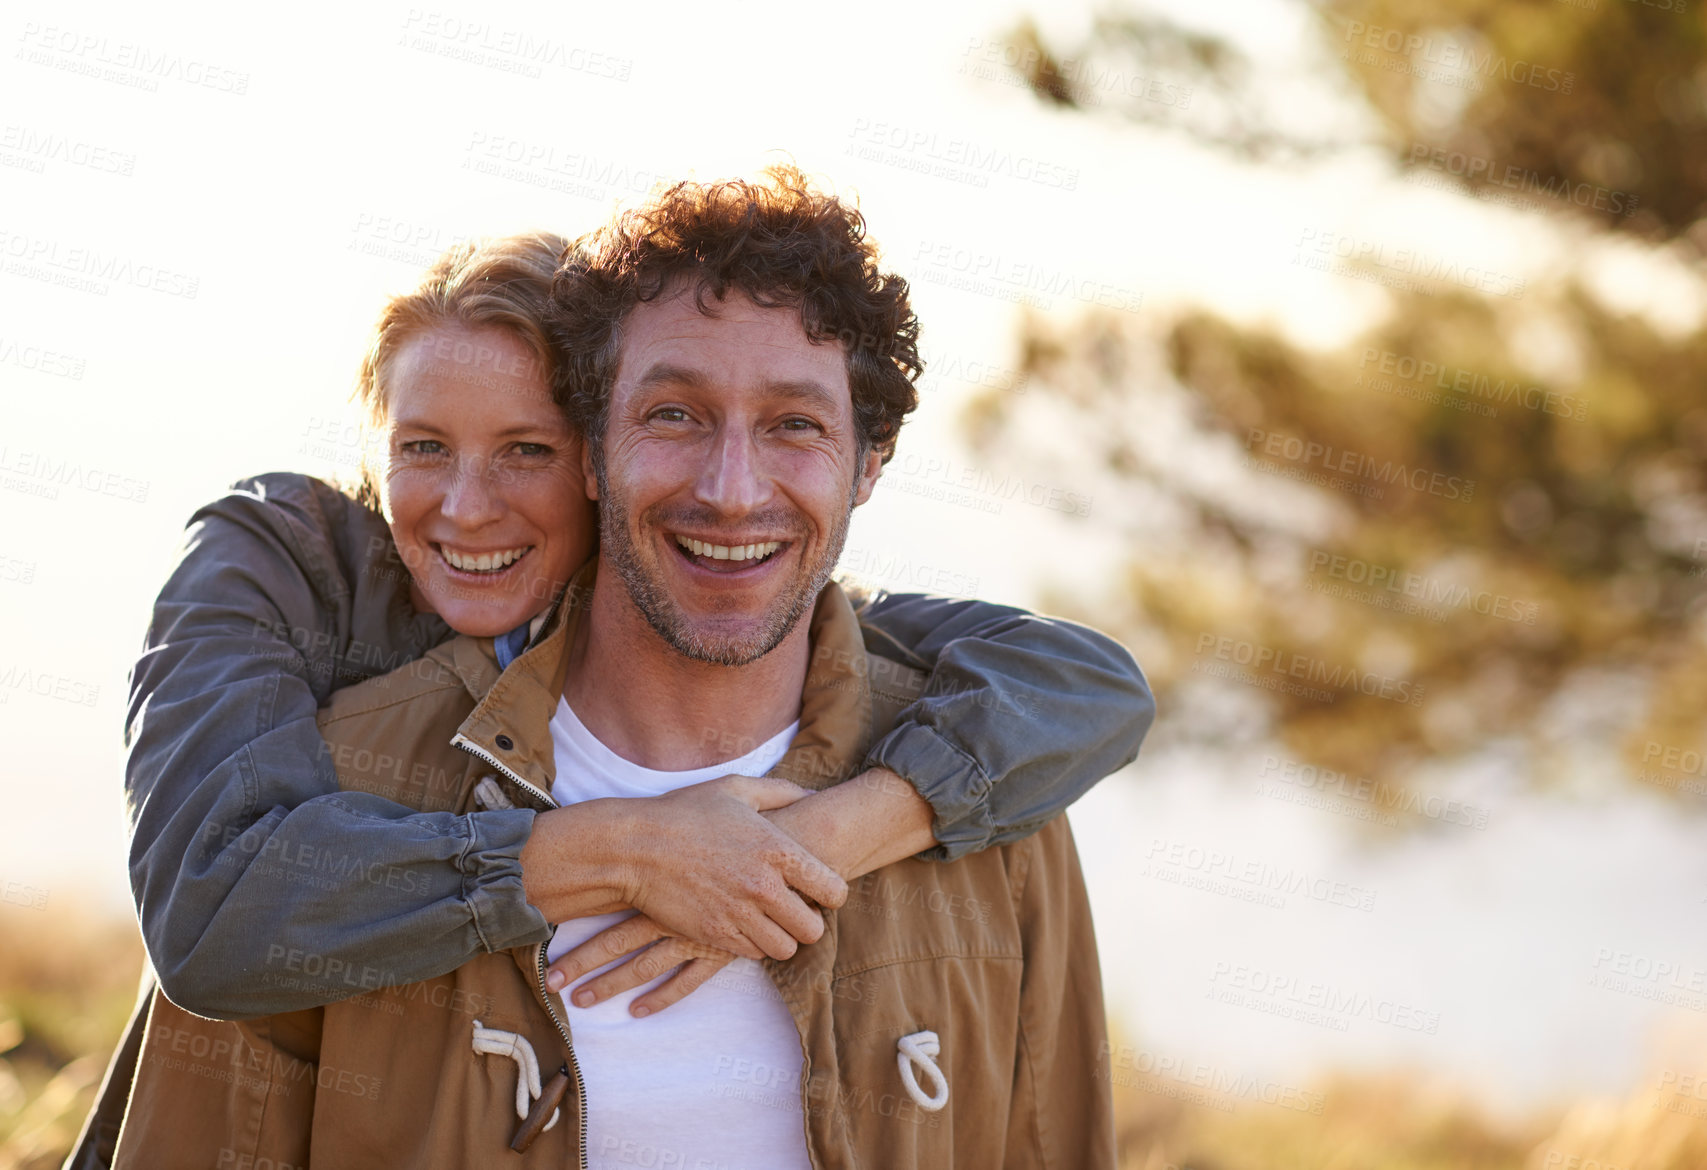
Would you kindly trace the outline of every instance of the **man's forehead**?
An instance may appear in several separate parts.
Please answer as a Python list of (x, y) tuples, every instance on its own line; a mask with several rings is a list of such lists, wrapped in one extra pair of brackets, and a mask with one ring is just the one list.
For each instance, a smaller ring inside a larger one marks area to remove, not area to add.
[(835, 341), (815, 341), (807, 334), (796, 306), (759, 306), (743, 293), (732, 291), (722, 299), (706, 298), (707, 313), (701, 310), (692, 291), (684, 289), (635, 307), (623, 325), (618, 380), (635, 391), (668, 383), (707, 390), (729, 381), (764, 389), (771, 394), (804, 398), (848, 395), (846, 353)]

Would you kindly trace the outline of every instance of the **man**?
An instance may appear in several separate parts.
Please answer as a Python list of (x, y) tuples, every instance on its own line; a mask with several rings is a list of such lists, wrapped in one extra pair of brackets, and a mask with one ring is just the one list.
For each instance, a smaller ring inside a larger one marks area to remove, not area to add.
[[(598, 499), (602, 553), (500, 680), (482, 642), (457, 638), (414, 667), (340, 693), (322, 724), (329, 743), (362, 742), (440, 774), (461, 762), (467, 777), (455, 793), (416, 793), (417, 799), (574, 803), (667, 792), (727, 773), (774, 774), (857, 801), (857, 786), (829, 787), (857, 771), (867, 747), (917, 689), (917, 679), (866, 658), (853, 608), (830, 580), (853, 508), (868, 498), (914, 399), (916, 325), (903, 282), (879, 273), (859, 215), (784, 169), (761, 184), (680, 185), (615, 223), (559, 274), (554, 294), (567, 400), (588, 437), (589, 491)], [(1114, 1162), (1100, 988), (1087, 904), (1066, 821), (1058, 819), (1031, 838), (946, 864), (903, 859), (930, 844), (930, 810), (921, 800), (914, 823), (848, 905), (827, 915), (823, 936), (785, 962), (692, 958), (722, 972), (703, 991), (652, 1017), (628, 1013), (629, 992), (584, 1011), (546, 989), (546, 965), (615, 920), (615, 913), (560, 924), (550, 946), (479, 957), (444, 977), (234, 1029), (224, 1122), (183, 1107), (184, 1079), (167, 1049), (196, 1047), (195, 1019), (161, 1006), (115, 1164), (148, 1164), (138, 1152), (174, 1139), (187, 1162), (484, 1165), (507, 1136), (529, 1164), (724, 1166), (1112, 1166)], [(341, 771), (344, 787), (359, 790), (370, 778)], [(659, 967), (684, 956), (662, 943)]]
[[(555, 291), (561, 348), (586, 359), (569, 363), (567, 397), (588, 438), (589, 475), (600, 504), (601, 561), (564, 694), (570, 719), (622, 759), (652, 769), (727, 768), (728, 743), (770, 745), (779, 757), (798, 717), (813, 650), (804, 616), (819, 598), (843, 547), (852, 508), (867, 501), (914, 399), (907, 379), (916, 327), (901, 281), (879, 274), (854, 215), (789, 172), (773, 172), (773, 186), (684, 186), (604, 235), (586, 267), (560, 271)], [(744, 1052), (786, 1090), (801, 1081), (795, 1029), (779, 1003), (769, 1016), (720, 1012), (715, 1000), (696, 1006), (705, 1020), (682, 1020), (667, 1068), (679, 1099), (690, 1101), (720, 1052)], [(813, 300), (825, 290), (778, 262), (787, 249), (862, 271), (862, 280), (836, 287), (838, 320)], [(631, 1029), (613, 1012), (609, 1030), (576, 1042), (596, 1101), (604, 1063), (617, 1078)], [(952, 1071), (952, 1045), (979, 1046), (976, 1037), (950, 1035), (951, 1020), (970, 1026), (1004, 1004), (943, 1005), (943, 1017), (907, 1016), (936, 1030)], [(631, 1098), (632, 1129), (595, 1128), (592, 1151), (659, 1130), (645, 1115), (655, 1104), (660, 1070)], [(764, 1145), (744, 1137), (726, 1115), (730, 1144), (717, 1154), (751, 1160), (752, 1149), (796, 1147), (775, 1165), (809, 1165), (799, 1141)], [(1056, 1071), (1088, 1099), (1099, 1096), (1089, 1061)], [(925, 1012), (933, 975), (904, 992), (897, 1011)], [(918, 851), (928, 836), (929, 811), (922, 809), (898, 858)], [(1094, 971), (1095, 953), (1085, 919), (1076, 961)], [(594, 928), (573, 922), (560, 928), (554, 951)], [(693, 1118), (683, 1118), (673, 1148), (693, 1151)], [(969, 1117), (1006, 1118), (1008, 1110), (969, 1101)], [(700, 1039), (702, 1060), (695, 1060), (687, 1037)], [(770, 1132), (755, 1116), (751, 1132)]]

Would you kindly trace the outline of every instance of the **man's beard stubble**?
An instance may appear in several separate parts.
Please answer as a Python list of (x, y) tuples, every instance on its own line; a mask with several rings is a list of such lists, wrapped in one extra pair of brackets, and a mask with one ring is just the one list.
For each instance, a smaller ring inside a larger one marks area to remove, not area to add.
[[(677, 652), (694, 660), (722, 666), (744, 666), (756, 661), (780, 645), (816, 601), (819, 594), (828, 583), (844, 545), (857, 495), (857, 483), (851, 486), (847, 506), (839, 518), (823, 556), (807, 575), (795, 577), (794, 587), (778, 599), (757, 630), (748, 635), (708, 638), (693, 629), (689, 620), (666, 589), (660, 575), (645, 563), (632, 536), (627, 505), (613, 497), (603, 466), (595, 466), (599, 488), (600, 554), (614, 566), (634, 605), (654, 631)], [(715, 528), (715, 520), (679, 512), (666, 516), (649, 516), (649, 530), (667, 529), (665, 521)], [(796, 544), (804, 548), (804, 526), (791, 525)]]

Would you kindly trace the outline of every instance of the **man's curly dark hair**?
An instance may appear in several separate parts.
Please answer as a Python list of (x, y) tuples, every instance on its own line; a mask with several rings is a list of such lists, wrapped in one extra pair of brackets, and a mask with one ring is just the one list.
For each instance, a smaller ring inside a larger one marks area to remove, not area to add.
[(715, 316), (715, 304), (734, 288), (762, 307), (797, 308), (808, 337), (844, 346), (861, 456), (875, 449), (887, 463), (904, 419), (919, 403), (914, 385), (923, 370), (917, 347), (919, 327), (904, 278), (878, 270), (877, 249), (867, 238), (864, 218), (856, 207), (815, 190), (797, 167), (780, 165), (768, 167), (760, 181), (678, 182), (625, 212), (569, 249), (554, 278), (547, 323), (561, 359), (556, 374), (558, 400), (586, 435), (598, 460), (618, 363), (623, 321), (637, 305), (655, 300), (686, 280), (695, 282), (698, 310)]

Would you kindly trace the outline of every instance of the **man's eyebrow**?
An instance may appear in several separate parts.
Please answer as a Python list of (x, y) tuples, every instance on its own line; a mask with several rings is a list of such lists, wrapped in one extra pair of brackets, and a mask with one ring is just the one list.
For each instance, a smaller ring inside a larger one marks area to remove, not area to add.
[(767, 382), (764, 387), (768, 393), (775, 396), (801, 401), (825, 411), (834, 412), (838, 405), (838, 399), (830, 390), (818, 382), (810, 380), (786, 380)]
[[(821, 383), (810, 379), (784, 379), (764, 382), (763, 389), (769, 395), (802, 401), (828, 411), (834, 411), (838, 404), (837, 396)], [(678, 385), (702, 391), (711, 384), (711, 380), (695, 369), (661, 361), (649, 368), (636, 382), (635, 390), (647, 390), (664, 385)]]
[(682, 385), (693, 388), (702, 388), (708, 383), (703, 375), (694, 369), (665, 362), (660, 362), (651, 366), (635, 383), (635, 390), (648, 390), (661, 385), (671, 384)]

